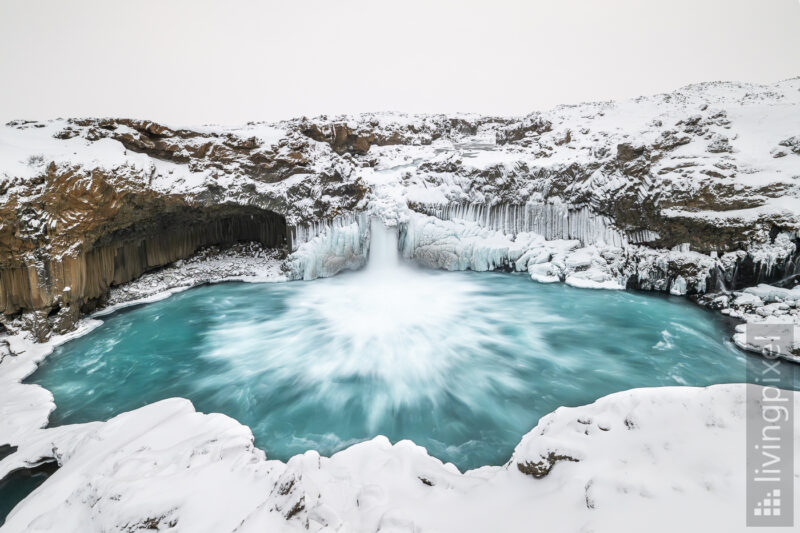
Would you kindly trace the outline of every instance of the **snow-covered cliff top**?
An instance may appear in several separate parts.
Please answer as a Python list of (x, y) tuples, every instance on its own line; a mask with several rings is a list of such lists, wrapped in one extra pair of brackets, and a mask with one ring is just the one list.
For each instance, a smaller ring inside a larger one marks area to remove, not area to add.
[[(347, 208), (341, 198), (353, 192), (325, 190), (324, 183), (332, 179), (369, 188), (392, 184), (403, 199), (418, 203), (473, 202), (488, 203), (557, 200), (576, 205), (589, 205), (631, 227), (679, 217), (750, 221), (784, 212), (786, 221), (795, 221), (800, 210), (797, 185), (800, 167), (800, 77), (770, 85), (717, 82), (692, 85), (670, 93), (617, 102), (600, 102), (558, 107), (519, 118), (378, 113), (353, 116), (305, 118), (271, 124), (251, 124), (240, 127), (170, 127), (145, 121), (101, 119), (57, 120), (42, 123), (17, 121), (0, 128), (0, 202), (35, 197), (41, 190), (32, 184), (54, 163), (56, 173), (69, 168), (102, 171), (118, 184), (207, 199), (212, 190), (214, 202), (257, 202), (274, 207), (295, 221), (329, 217)], [(653, 213), (628, 218), (609, 203), (622, 198)]]

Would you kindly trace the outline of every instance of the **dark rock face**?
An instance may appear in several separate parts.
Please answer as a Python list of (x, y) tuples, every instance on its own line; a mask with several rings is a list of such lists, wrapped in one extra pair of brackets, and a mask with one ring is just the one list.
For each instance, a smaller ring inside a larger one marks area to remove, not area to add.
[(347, 152), (362, 155), (367, 153), (371, 145), (375, 144), (380, 145), (401, 144), (402, 140), (399, 134), (395, 131), (390, 137), (383, 137), (371, 132), (367, 133), (361, 133), (350, 129), (346, 124), (333, 124), (325, 131), (316, 124), (309, 124), (302, 129), (302, 133), (315, 141), (328, 143), (335, 152), (339, 153), (343, 153)]
[(525, 140), (533, 140), (542, 134), (552, 130), (552, 123), (548, 120), (538, 113), (529, 115), (519, 122), (515, 122), (503, 128), (499, 129), (496, 135), (496, 140), (497, 144), (502, 145), (512, 143), (520, 143), (525, 144)]
[(619, 162), (624, 164), (642, 156), (645, 152), (645, 147), (642, 145), (633, 145), (629, 143), (622, 143), (617, 145), (617, 159)]
[(408, 144), (429, 144), (435, 140), (452, 134), (465, 135), (475, 135), (479, 123), (459, 118), (450, 118), (440, 115), (429, 116), (421, 125), (396, 126), (381, 128), (378, 122), (374, 120), (358, 127), (352, 127), (345, 123), (334, 121), (330, 122), (325, 119), (312, 121), (305, 119), (299, 123), (298, 128), (303, 135), (318, 142), (325, 142), (338, 154), (366, 155), (372, 145), (381, 146)]
[[(231, 134), (174, 130), (152, 122), (123, 119), (69, 120), (53, 137), (94, 143), (108, 138), (120, 142), (127, 151), (145, 154), (154, 160), (181, 165), (206, 177), (202, 187), (192, 193), (168, 191), (169, 187), (150, 187), (155, 168), (124, 165), (111, 169), (85, 167), (79, 162), (68, 164), (32, 160), (42, 171), (32, 179), (0, 178), (0, 195), (6, 195), (0, 206), (0, 323), (24, 314), (23, 326), (41, 340), (53, 332), (69, 331), (84, 312), (90, 312), (103, 303), (110, 287), (134, 279), (147, 271), (190, 256), (201, 247), (254, 240), (268, 247), (283, 247), (286, 241), (286, 213), (299, 214), (293, 203), (300, 198), (310, 215), (323, 217), (334, 209), (352, 209), (365, 193), (365, 188), (333, 167), (314, 169), (323, 178), (314, 183), (298, 179), (289, 186), (258, 191), (259, 184), (279, 184), (299, 173), (308, 173), (309, 140), (298, 134), (286, 136), (277, 146)], [(38, 127), (27, 123), (12, 127)], [(225, 185), (216, 184), (217, 179), (227, 180)]]
[(796, 242), (796, 250), (794, 254), (777, 261), (773, 264), (768, 264), (761, 262), (755, 262), (752, 256), (746, 255), (736, 264), (732, 271), (725, 273), (725, 286), (731, 290), (735, 290), (757, 285), (762, 283), (791, 286), (793, 279), (800, 275), (800, 239)]
[[(71, 181), (63, 176), (55, 179), (51, 186), (52, 195), (40, 199), (41, 205), (25, 206), (30, 209), (41, 208), (53, 215), (54, 223), (41, 232), (29, 234), (25, 231), (25, 210), (13, 204), (0, 207), (5, 224), (0, 235), (0, 313), (7, 318), (26, 312), (29, 329), (42, 341), (51, 331), (64, 332), (72, 328), (83, 312), (90, 312), (103, 303), (111, 286), (127, 282), (147, 271), (190, 256), (201, 247), (243, 241), (256, 241), (271, 247), (284, 246), (286, 235), (285, 217), (268, 210), (234, 204), (209, 206), (193, 205), (183, 197), (160, 195), (147, 191), (126, 191), (111, 187), (100, 177), (88, 190), (63, 185)], [(64, 215), (78, 209), (89, 210), (76, 224), (69, 223)]]

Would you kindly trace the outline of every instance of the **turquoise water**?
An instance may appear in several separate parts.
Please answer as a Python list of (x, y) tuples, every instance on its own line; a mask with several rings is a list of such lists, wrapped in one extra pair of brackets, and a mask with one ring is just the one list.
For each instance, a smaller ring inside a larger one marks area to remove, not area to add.
[(507, 461), (517, 442), (541, 417), (559, 407), (586, 404), (606, 394), (637, 387), (743, 382), (747, 357), (729, 342), (730, 327), (715, 315), (682, 299), (632, 292), (576, 289), (562, 284), (540, 284), (518, 274), (422, 271), (401, 268), (382, 272), (357, 272), (311, 282), (263, 284), (228, 283), (192, 289), (158, 302), (113, 313), (93, 332), (57, 348), (29, 380), (53, 391), (57, 407), (51, 418), (51, 425), (101, 420), (167, 397), (188, 397), (201, 412), (222, 412), (248, 425), (269, 457), (283, 460), (312, 448), (327, 456), (349, 445), (382, 434), (393, 440), (411, 439), (437, 457), (465, 469)]

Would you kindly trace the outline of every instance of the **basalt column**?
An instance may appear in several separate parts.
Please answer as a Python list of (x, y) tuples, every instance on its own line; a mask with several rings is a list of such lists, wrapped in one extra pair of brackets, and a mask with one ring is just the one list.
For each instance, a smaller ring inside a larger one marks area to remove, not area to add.
[(283, 217), (273, 212), (257, 208), (237, 206), (192, 207), (182, 206), (176, 209), (143, 217), (129, 225), (106, 232), (101, 231), (91, 242), (77, 242), (73, 248), (58, 255), (53, 254), (40, 261), (27, 260), (19, 264), (4, 265), (0, 270), (0, 309), (5, 320), (14, 315), (34, 311), (29, 318), (35, 322), (31, 328), (39, 339), (45, 337), (52, 331), (65, 331), (71, 328), (82, 312), (91, 312), (107, 298), (110, 287), (133, 280), (145, 272), (188, 257), (204, 246), (233, 244), (237, 242), (254, 241), (269, 247), (283, 246), (286, 238), (286, 225)]

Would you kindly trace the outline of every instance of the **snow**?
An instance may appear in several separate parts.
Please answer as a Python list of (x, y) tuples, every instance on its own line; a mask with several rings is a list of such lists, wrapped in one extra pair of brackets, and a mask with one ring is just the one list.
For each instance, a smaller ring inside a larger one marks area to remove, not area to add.
[(790, 289), (763, 284), (753, 287), (749, 287), (725, 297), (725, 301), (712, 302), (712, 306), (719, 308), (724, 314), (742, 320), (744, 323), (737, 326), (733, 338), (734, 342), (743, 349), (761, 353), (761, 347), (748, 345), (746, 331), (746, 324), (753, 323), (763, 323), (790, 324), (794, 326), (794, 354), (788, 353), (781, 354), (781, 358), (800, 363), (800, 316), (800, 284)]
[[(157, 527), (171, 531), (370, 531), (451, 531), (524, 530), (534, 524), (546, 531), (641, 531), (709, 530), (744, 531), (744, 450), (740, 441), (745, 422), (744, 385), (724, 385), (705, 388), (681, 387), (631, 390), (606, 397), (588, 406), (557, 409), (522, 438), (508, 463), (462, 473), (407, 440), (393, 444), (381, 436), (325, 458), (312, 451), (283, 462), (270, 460), (254, 446), (250, 429), (221, 414), (198, 414), (186, 399), (169, 399), (117, 416), (109, 421), (42, 429), (53, 406), (51, 394), (37, 386), (19, 384), (52, 347), (99, 324), (88, 318), (74, 334), (39, 344), (11, 336), (11, 348), (20, 355), (6, 357), (0, 364), (0, 440), (20, 447), (0, 463), (0, 475), (54, 457), (61, 468), (12, 512), (2, 531), (129, 531)], [(404, 250), (415, 255), (427, 245), (430, 257), (449, 257), (479, 267), (511, 260), (532, 271), (545, 265), (570, 271), (566, 281), (581, 286), (611, 284), (586, 274), (608, 249), (581, 247), (579, 241), (546, 241), (541, 235), (520, 233), (513, 237), (465, 221), (447, 221), (411, 212), (405, 226)], [(112, 294), (112, 301), (124, 306), (131, 297), (155, 298), (177, 280), (194, 283), (248, 267), (243, 258), (256, 256), (251, 250), (228, 257), (212, 254), (181, 262), (160, 273), (150, 274)], [(336, 250), (360, 233), (367, 219), (362, 215), (349, 224), (331, 224), (297, 248), (309, 246)], [(778, 302), (797, 299), (799, 291), (759, 285), (743, 293), (753, 299)], [(541, 480), (522, 472), (529, 464), (546, 462), (549, 455), (563, 456)], [(279, 280), (274, 259), (260, 277)], [(695, 253), (674, 251), (676, 258)]]
[(286, 276), (282, 269), (282, 262), (274, 249), (265, 249), (256, 243), (240, 244), (221, 250), (215, 247), (203, 249), (187, 260), (178, 261), (164, 268), (147, 273), (128, 283), (112, 288), (108, 300), (107, 307), (93, 314), (97, 317), (109, 314), (122, 307), (155, 301), (165, 298), (172, 294), (198, 285), (231, 281), (238, 281), (255, 283), (285, 281)]
[[(154, 528), (178, 532), (261, 531), (523, 531), (534, 525), (544, 531), (744, 531), (744, 461), (745, 385), (719, 385), (706, 388), (674, 387), (633, 390), (610, 395), (584, 407), (561, 408), (546, 416), (520, 441), (508, 463), (460, 473), (453, 465), (442, 463), (408, 440), (392, 444), (384, 436), (355, 445), (326, 459), (311, 451), (284, 462), (269, 459), (253, 445), (250, 429), (221, 414), (198, 414), (186, 399), (167, 399), (101, 422), (30, 430), (16, 439), (20, 450), (0, 462), (0, 475), (50, 456), (58, 458), (60, 469), (10, 513), (3, 531), (127, 531)], [(551, 454), (562, 457), (540, 480), (522, 472), (529, 464), (545, 462)], [(800, 439), (794, 438), (795, 454), (800, 450)]]

